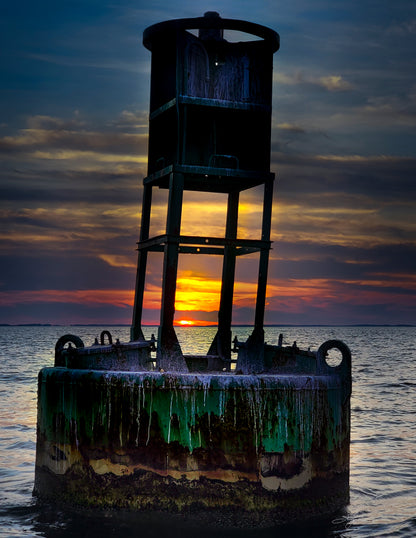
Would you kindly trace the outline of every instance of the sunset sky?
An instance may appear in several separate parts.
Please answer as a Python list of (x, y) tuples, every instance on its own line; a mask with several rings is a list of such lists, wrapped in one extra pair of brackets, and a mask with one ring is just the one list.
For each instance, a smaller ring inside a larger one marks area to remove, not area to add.
[[(280, 33), (281, 49), (275, 54), (272, 135), (272, 169), (276, 174), (266, 324), (416, 324), (416, 225), (415, 221), (416, 161), (416, 7), (415, 1), (331, 0), (229, 0), (131, 1), (86, 0), (81, 2), (9, 2), (0, 9), (0, 110), (1, 200), (0, 323), (127, 323), (131, 322), (143, 178), (146, 174), (150, 70), (150, 52), (142, 46), (142, 31), (151, 24), (174, 18), (197, 17), (212, 9), (227, 18), (243, 19), (269, 26)], [(175, 319), (214, 323), (217, 319), (222, 259), (215, 256), (184, 256), (180, 260)], [(226, 201), (223, 195), (186, 194), (182, 226), (184, 235), (224, 235)], [(233, 324), (252, 324), (258, 257), (238, 258)], [(259, 238), (261, 190), (254, 189), (241, 194), (238, 237)], [(161, 254), (153, 254), (145, 297), (145, 323), (158, 324), (159, 317)], [(167, 192), (157, 191), (153, 203), (151, 234), (163, 232)]]

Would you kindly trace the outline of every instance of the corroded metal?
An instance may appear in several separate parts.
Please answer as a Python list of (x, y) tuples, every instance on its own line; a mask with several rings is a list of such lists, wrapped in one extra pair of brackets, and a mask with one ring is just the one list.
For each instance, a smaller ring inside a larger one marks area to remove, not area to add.
[[(207, 12), (204, 17), (181, 19), (166, 21), (153, 25), (145, 30), (143, 37), (143, 43), (149, 50), (153, 49), (155, 41), (160, 39), (169, 34), (184, 30), (199, 28), (205, 30), (210, 30), (215, 29), (222, 30), (226, 28), (231, 30), (243, 32), (261, 38), (267, 42), (273, 52), (277, 51), (280, 46), (280, 42), (279, 35), (273, 30), (252, 22), (232, 19), (223, 19), (215, 12)], [(207, 34), (203, 35), (206, 39)]]
[[(109, 331), (103, 331), (100, 336), (100, 344), (97, 338), (94, 344), (89, 347), (85, 347), (83, 342), (79, 337), (72, 335), (66, 335), (60, 338), (55, 347), (55, 366), (76, 369), (115, 370), (134, 371), (151, 370), (153, 367), (153, 361), (150, 352), (155, 350), (155, 339), (153, 335), (151, 340), (147, 341), (143, 340), (125, 343), (122, 343), (118, 340), (113, 344), (111, 335)], [(108, 339), (108, 343), (105, 343), (104, 338), (107, 334)], [(75, 343), (75, 348), (70, 344)]]
[(105, 372), (68, 368), (44, 368), (39, 376), (38, 434), (35, 489), (40, 498), (55, 499), (72, 503), (142, 510), (167, 510), (187, 516), (199, 517), (213, 525), (220, 524), (224, 517), (233, 525), (267, 525), (294, 520), (301, 514), (306, 517), (329, 513), (348, 501), (348, 493), (351, 367), (349, 351), (342, 343), (332, 342), (329, 347), (338, 346), (343, 354), (343, 360), (336, 369), (327, 365), (323, 353), (299, 352), (293, 348), (267, 347), (270, 370), (285, 369), (287, 373), (247, 375), (216, 373)]
[[(77, 336), (66, 334), (57, 341), (54, 366), (39, 373), (35, 493), (40, 499), (79, 505), (166, 512), (207, 525), (262, 527), (331, 513), (348, 502), (351, 374), (351, 354), (345, 343), (335, 340), (326, 341), (316, 352), (300, 350), (296, 345), (267, 345), (264, 341), (264, 320), (274, 176), (270, 171), (270, 148), (272, 57), (279, 45), (278, 35), (272, 30), (243, 21), (231, 21), (211, 12), (202, 18), (163, 22), (146, 30), (143, 44), (153, 52), (148, 177), (143, 180), (144, 187), (135, 299), (130, 343), (122, 343), (105, 330), (89, 347)], [(222, 283), (217, 333), (205, 355), (184, 354), (174, 329), (175, 300), (178, 259), (181, 254), (223, 255)], [(182, 199), (184, 190), (224, 193), (228, 196), (225, 238), (181, 235)], [(236, 256), (259, 253), (254, 329), (246, 342), (230, 341)], [(148, 252), (163, 252), (161, 316), (157, 339), (145, 340), (141, 326)], [(264, 186), (261, 239), (238, 239), (239, 192), (257, 186)], [(154, 237), (149, 236), (153, 187), (169, 189), (165, 234)], [(262, 39), (232, 44), (224, 39), (224, 29), (240, 30)], [(334, 347), (343, 355), (338, 366), (329, 366), (325, 356)], [(199, 27), (198, 37), (187, 31)]]
[[(274, 30), (246, 21), (223, 19), (215, 12), (207, 12), (204, 17), (167, 21), (151, 26), (144, 32), (143, 43), (152, 53), (149, 131), (148, 176), (143, 180), (144, 188), (135, 300), (131, 333), (132, 339), (144, 336), (141, 328), (147, 257), (150, 251), (164, 252), (158, 355), (160, 368), (184, 371), (188, 368), (174, 330), (174, 312), (178, 258), (184, 254), (223, 255), (222, 281), (217, 333), (208, 351), (209, 355), (218, 355), (228, 369), (231, 358), (231, 328), (236, 256), (259, 253), (259, 265), (254, 330), (251, 341), (258, 346), (251, 356), (257, 372), (262, 368), (263, 326), (269, 252), (271, 247), (270, 234), (274, 176), (270, 169), (273, 54), (279, 49), (279, 36)], [(228, 194), (225, 238), (190, 237), (180, 233), (183, 193), (187, 190)], [(264, 186), (264, 196), (261, 240), (249, 240), (238, 238), (237, 231), (240, 192), (257, 186)], [(152, 187), (169, 189), (166, 226), (166, 234), (149, 238)], [(225, 30), (242, 31), (252, 40), (233, 42), (225, 38)], [(191, 30), (198, 30), (197, 37)]]

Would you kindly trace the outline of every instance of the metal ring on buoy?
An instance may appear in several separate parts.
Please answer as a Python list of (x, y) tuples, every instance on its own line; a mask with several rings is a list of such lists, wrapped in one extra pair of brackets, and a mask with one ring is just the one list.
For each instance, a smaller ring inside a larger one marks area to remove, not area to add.
[[(329, 368), (337, 368), (345, 364), (349, 368), (351, 368), (351, 354), (350, 350), (347, 345), (343, 342), (339, 340), (329, 340), (325, 342), (318, 348), (317, 353), (317, 359), (321, 364), (325, 363)], [(334, 367), (329, 365), (326, 360), (326, 355), (329, 350), (334, 348), (339, 350), (342, 355), (342, 360), (339, 365)]]
[[(340, 389), (342, 392), (343, 398), (342, 400), (344, 404), (351, 395), (352, 387), (352, 380), (351, 369), (352, 367), (351, 354), (350, 350), (346, 344), (339, 340), (328, 340), (319, 347), (317, 351), (317, 375), (332, 375), (333, 373), (341, 377), (341, 382)], [(338, 349), (342, 355), (342, 361), (336, 366), (329, 365), (326, 359), (327, 352), (334, 348)]]
[(108, 344), (111, 345), (112, 345), (113, 341), (112, 342), (112, 337), (111, 333), (107, 330), (103, 330), (105, 331), (102, 331), (100, 337), (100, 341), (101, 345), (105, 345), (105, 344), (104, 340), (106, 335), (108, 338)]
[(67, 343), (74, 344), (76, 348), (83, 348), (84, 344), (82, 340), (78, 336), (67, 334), (59, 338), (55, 346), (55, 366), (65, 366), (63, 359), (62, 352), (64, 347)]

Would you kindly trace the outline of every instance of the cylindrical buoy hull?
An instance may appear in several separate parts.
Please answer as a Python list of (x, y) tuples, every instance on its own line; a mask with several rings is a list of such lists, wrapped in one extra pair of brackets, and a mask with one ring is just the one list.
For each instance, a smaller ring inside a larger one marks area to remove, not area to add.
[(350, 416), (348, 387), (341, 375), (288, 375), (176, 374), (153, 372), (124, 372), (80, 370), (55, 367), (43, 369), (39, 374), (37, 451), (36, 460), (35, 493), (42, 499), (85, 505), (177, 513), (216, 525), (265, 526), (288, 521), (331, 513), (348, 502), (349, 446)]

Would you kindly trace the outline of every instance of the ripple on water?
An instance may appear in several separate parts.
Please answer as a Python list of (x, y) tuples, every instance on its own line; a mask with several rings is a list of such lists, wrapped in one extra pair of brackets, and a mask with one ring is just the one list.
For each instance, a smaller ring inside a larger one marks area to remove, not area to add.
[[(354, 538), (387, 537), (416, 538), (416, 502), (414, 493), (416, 484), (416, 359), (415, 344), (416, 328), (310, 327), (266, 327), (266, 341), (277, 344), (279, 334), (283, 333), (285, 342), (291, 345), (295, 339), (300, 347), (316, 350), (319, 345), (330, 338), (341, 339), (350, 346), (353, 358), (352, 430), (351, 455), (351, 501), (344, 513), (306, 529), (301, 526), (275, 531), (245, 531), (215, 532), (216, 538), (299, 538), (324, 538), (331, 537)], [(91, 511), (62, 511), (37, 505), (32, 497), (35, 455), (37, 374), (41, 367), (53, 365), (55, 341), (66, 333), (78, 334), (89, 346), (105, 327), (0, 327), (0, 449), (0, 536), (38, 536), (52, 538), (65, 538), (90, 535), (105, 538), (117, 536), (146, 538), (164, 536), (171, 538), (212, 538), (213, 533), (205, 529), (183, 530), (155, 519), (151, 521), (133, 515)], [(178, 328), (178, 338), (187, 353), (206, 352), (215, 334), (216, 328)], [(113, 336), (128, 341), (129, 327), (110, 327)], [(232, 328), (239, 340), (245, 340), (252, 330), (246, 327)], [(145, 327), (146, 338), (157, 332), (156, 327)]]

